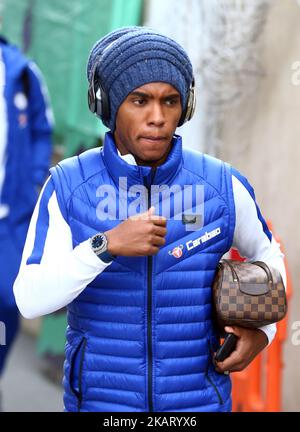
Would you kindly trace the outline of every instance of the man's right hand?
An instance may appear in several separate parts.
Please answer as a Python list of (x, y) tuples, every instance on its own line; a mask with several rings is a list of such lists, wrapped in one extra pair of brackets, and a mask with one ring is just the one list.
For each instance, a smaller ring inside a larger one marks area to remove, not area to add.
[(114, 228), (105, 232), (108, 242), (108, 252), (113, 255), (122, 256), (142, 256), (153, 255), (159, 252), (159, 247), (165, 245), (165, 238), (167, 231), (166, 227), (167, 221), (165, 217), (154, 215), (155, 208), (152, 207), (145, 212), (131, 217), (118, 225)]

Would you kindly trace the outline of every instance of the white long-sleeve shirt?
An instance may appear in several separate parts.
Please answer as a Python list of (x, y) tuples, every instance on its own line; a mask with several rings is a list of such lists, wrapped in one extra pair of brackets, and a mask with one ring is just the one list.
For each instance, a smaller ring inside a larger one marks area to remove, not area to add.
[[(103, 263), (91, 249), (89, 239), (81, 243), (73, 249), (71, 229), (61, 214), (52, 179), (49, 177), (42, 190), (31, 220), (24, 249), (19, 273), (14, 284), (14, 292), (17, 305), (22, 315), (26, 318), (32, 318), (51, 313), (71, 303), (86, 287), (99, 274), (111, 263)], [(242, 256), (246, 256), (248, 260), (260, 260), (279, 270), (286, 287), (286, 275), (282, 252), (279, 245), (273, 237), (270, 242), (258, 214), (256, 203), (247, 189), (237, 177), (233, 175), (232, 180), (236, 214), (236, 220), (233, 243)], [(260, 327), (266, 333), (270, 345), (276, 333), (276, 324)], [(130, 164), (135, 164), (134, 156), (130, 155), (120, 156)], [(37, 260), (32, 255), (33, 250), (37, 250), (41, 258)]]

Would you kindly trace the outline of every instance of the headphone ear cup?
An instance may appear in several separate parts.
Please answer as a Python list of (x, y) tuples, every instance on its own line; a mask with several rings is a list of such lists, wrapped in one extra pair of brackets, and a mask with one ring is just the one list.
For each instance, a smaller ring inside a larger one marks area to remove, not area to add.
[(96, 114), (103, 122), (106, 126), (108, 124), (106, 124), (110, 117), (110, 110), (108, 97), (106, 93), (102, 87), (100, 83), (96, 95)]
[(194, 114), (196, 106), (196, 100), (195, 85), (194, 78), (191, 86), (189, 90), (189, 93), (187, 101), (186, 108), (182, 113), (181, 117), (179, 121), (178, 126), (179, 127), (186, 123), (187, 121), (191, 120)]
[(91, 112), (101, 119), (103, 123), (107, 126), (108, 121), (110, 117), (110, 110), (109, 101), (108, 97), (100, 83), (95, 77), (96, 71), (97, 63), (96, 61), (93, 69), (89, 87), (88, 90), (88, 105)]
[(189, 101), (187, 105), (187, 109), (185, 122), (190, 121), (192, 118), (195, 112), (196, 106), (196, 91), (194, 85), (190, 90)]
[(103, 123), (108, 127), (107, 123), (109, 119), (110, 115), (109, 101), (107, 96), (100, 84), (96, 84), (98, 88), (95, 92), (95, 86), (90, 85), (88, 92), (88, 105), (91, 112), (101, 119)]
[(91, 85), (90, 85), (88, 89), (88, 106), (90, 111), (94, 114), (96, 109), (96, 104), (94, 90)]

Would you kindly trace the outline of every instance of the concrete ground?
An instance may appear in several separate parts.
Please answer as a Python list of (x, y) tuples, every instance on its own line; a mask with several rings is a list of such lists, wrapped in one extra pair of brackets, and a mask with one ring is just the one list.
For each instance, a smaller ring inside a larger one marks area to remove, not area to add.
[(62, 388), (58, 385), (54, 384), (41, 373), (42, 363), (41, 359), (36, 355), (36, 342), (34, 338), (23, 333), (20, 333), (11, 352), (5, 373), (0, 384), (0, 389), (2, 393), (2, 410), (6, 412), (63, 412)]

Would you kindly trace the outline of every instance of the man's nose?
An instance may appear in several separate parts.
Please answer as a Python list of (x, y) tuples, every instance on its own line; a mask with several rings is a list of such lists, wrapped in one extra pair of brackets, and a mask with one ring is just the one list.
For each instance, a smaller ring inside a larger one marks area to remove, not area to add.
[(163, 108), (160, 103), (152, 103), (149, 112), (149, 118), (148, 116), (149, 123), (154, 125), (157, 126), (162, 126), (165, 122), (165, 116)]

